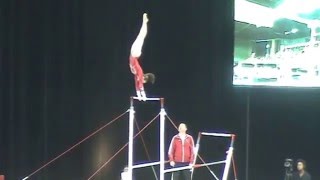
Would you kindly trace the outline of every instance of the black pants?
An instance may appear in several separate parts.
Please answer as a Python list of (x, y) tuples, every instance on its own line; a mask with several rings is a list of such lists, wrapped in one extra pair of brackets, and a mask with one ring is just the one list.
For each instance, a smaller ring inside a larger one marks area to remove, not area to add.
[[(171, 180), (191, 180), (191, 173), (190, 169), (186, 169), (186, 170), (177, 171), (172, 173), (172, 177)], [(176, 162), (174, 168), (180, 167), (187, 166), (190, 164), (188, 163), (182, 163)]]

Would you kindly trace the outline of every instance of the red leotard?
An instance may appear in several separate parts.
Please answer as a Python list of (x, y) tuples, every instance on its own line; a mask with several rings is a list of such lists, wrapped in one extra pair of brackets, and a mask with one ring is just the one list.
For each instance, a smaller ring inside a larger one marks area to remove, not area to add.
[(143, 76), (144, 74), (142, 69), (139, 63), (138, 58), (140, 57), (134, 57), (130, 55), (129, 60), (129, 64), (131, 72), (135, 75), (135, 87), (137, 91), (143, 91), (144, 89), (143, 80)]

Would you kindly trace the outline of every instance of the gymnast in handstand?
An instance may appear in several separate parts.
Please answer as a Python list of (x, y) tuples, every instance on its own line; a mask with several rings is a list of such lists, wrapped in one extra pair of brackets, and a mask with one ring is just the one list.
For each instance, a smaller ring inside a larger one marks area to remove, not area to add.
[(144, 13), (143, 16), (143, 20), (141, 28), (139, 33), (136, 39), (132, 45), (131, 50), (129, 61), (130, 70), (134, 75), (136, 92), (139, 99), (139, 100), (143, 100), (145, 101), (147, 97), (144, 88), (144, 83), (152, 83), (152, 85), (155, 81), (155, 75), (152, 73), (148, 73), (144, 74), (143, 70), (140, 65), (139, 60), (142, 53), (142, 49), (146, 35), (147, 35), (147, 28), (148, 18), (146, 13)]

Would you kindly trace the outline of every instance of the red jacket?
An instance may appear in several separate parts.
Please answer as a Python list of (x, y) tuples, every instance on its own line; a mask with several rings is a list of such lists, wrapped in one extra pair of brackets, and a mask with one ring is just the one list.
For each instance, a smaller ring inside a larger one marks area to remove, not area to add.
[(194, 157), (194, 141), (192, 137), (193, 136), (188, 135), (187, 133), (183, 141), (179, 135), (176, 135), (172, 138), (168, 153), (170, 162), (171, 161), (178, 162), (188, 162), (191, 164), (193, 163)]

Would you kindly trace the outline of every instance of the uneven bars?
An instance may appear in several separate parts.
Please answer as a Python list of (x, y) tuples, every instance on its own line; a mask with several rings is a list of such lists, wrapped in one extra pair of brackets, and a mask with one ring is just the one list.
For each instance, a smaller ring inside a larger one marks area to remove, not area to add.
[(146, 163), (135, 165), (132, 166), (133, 169), (141, 168), (155, 165), (159, 165), (161, 163), (159, 162), (154, 162), (150, 163)]
[(230, 134), (220, 133), (213, 133), (201, 132), (202, 135), (210, 136), (223, 137), (230, 137), (234, 136), (234, 134)]
[(148, 101), (159, 101), (163, 98), (146, 98), (142, 99), (144, 98), (132, 97), (133, 99), (138, 100), (145, 101), (143, 100)]

